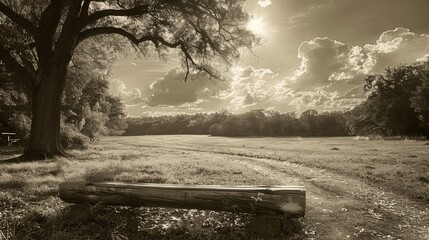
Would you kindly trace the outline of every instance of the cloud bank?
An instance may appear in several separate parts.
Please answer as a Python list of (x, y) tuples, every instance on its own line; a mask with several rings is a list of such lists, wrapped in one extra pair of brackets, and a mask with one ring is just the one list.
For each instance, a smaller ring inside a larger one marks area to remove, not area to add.
[(234, 67), (229, 74), (229, 79), (224, 82), (212, 82), (206, 77), (202, 75), (197, 79), (183, 83), (184, 75), (183, 71), (177, 68), (171, 69), (165, 76), (154, 81), (149, 88), (149, 96), (143, 96), (138, 89), (127, 89), (125, 83), (118, 79), (111, 81), (112, 91), (123, 98), (130, 115), (139, 115), (143, 113), (150, 115), (204, 112), (211, 112), (226, 109), (232, 112), (240, 112), (260, 108), (276, 110), (281, 112), (292, 111), (303, 111), (307, 109), (315, 109), (321, 111), (327, 111), (349, 109), (362, 101), (365, 97), (363, 90), (364, 78), (365, 74), (373, 74), (382, 73), (387, 66), (410, 63), (427, 58), (429, 54), (429, 34), (417, 34), (405, 28), (397, 28), (383, 32), (375, 42), (361, 46), (338, 41), (327, 37), (319, 37), (304, 42), (299, 46), (297, 57), (300, 62), (299, 67), (288, 76), (281, 76), (270, 69), (248, 67)]
[(125, 83), (119, 79), (111, 79), (110, 82), (110, 86), (109, 88), (112, 95), (121, 97), (126, 107), (127, 106), (133, 106), (135, 105), (144, 103), (145, 101), (140, 90), (141, 89), (136, 88), (128, 89)]
[(293, 92), (294, 99), (290, 104), (302, 108), (313, 108), (325, 110), (333, 110), (348, 109), (356, 105), (365, 98), (362, 88), (364, 83), (364, 76), (367, 74), (378, 74), (383, 72), (386, 67), (401, 64), (412, 63), (426, 58), (429, 51), (429, 34), (416, 34), (405, 28), (395, 28), (397, 29), (385, 31), (373, 44), (367, 44), (363, 46), (359, 46), (341, 42), (328, 38), (316, 38), (310, 41), (306, 41), (301, 44), (298, 50), (298, 57), (301, 62), (299, 68), (295, 71), (293, 75), (284, 79), (283, 88), (291, 89)]

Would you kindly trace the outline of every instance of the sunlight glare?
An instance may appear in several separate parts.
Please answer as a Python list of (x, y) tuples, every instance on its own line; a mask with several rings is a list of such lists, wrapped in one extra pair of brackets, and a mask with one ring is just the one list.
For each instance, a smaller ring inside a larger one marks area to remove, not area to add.
[(253, 18), (247, 25), (247, 29), (249, 30), (255, 34), (262, 35), (267, 31), (265, 31), (266, 23), (260, 18)]

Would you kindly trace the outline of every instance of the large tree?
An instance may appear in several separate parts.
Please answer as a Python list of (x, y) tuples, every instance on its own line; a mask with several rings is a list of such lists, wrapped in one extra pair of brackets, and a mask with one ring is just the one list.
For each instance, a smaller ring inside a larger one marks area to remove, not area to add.
[(32, 105), (32, 123), (29, 143), (22, 159), (39, 159), (64, 154), (60, 142), (60, 108), (67, 72), (79, 43), (91, 38), (97, 38), (101, 44), (107, 44), (111, 36), (120, 36), (131, 42), (135, 48), (147, 53), (154, 51), (161, 55), (169, 49), (175, 49), (183, 59), (183, 65), (186, 69), (186, 79), (192, 71), (199, 71), (216, 78), (220, 76), (215, 67), (221, 62), (231, 64), (232, 60), (239, 57), (241, 46), (250, 47), (255, 38), (246, 29), (249, 15), (244, 11), (244, 0), (63, 0), (24, 0), (18, 1), (0, 0), (0, 22), (3, 35), (0, 44), (0, 59), (9, 71), (24, 84)]
[(405, 136), (429, 136), (429, 126), (428, 122), (429, 116), (428, 104), (429, 94), (428, 88), (429, 70), (429, 61), (424, 62), (419, 62), (409, 65), (403, 65), (387, 68), (383, 74), (370, 75), (366, 76), (364, 89), (369, 97), (363, 102), (351, 111), (353, 131), (357, 134), (370, 134), (391, 135), (396, 136), (400, 135)]

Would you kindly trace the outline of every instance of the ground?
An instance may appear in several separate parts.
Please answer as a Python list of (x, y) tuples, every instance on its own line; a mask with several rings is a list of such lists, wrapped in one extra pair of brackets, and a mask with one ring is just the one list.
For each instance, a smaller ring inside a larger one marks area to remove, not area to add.
[[(284, 234), (273, 238), (309, 239), (429, 239), (429, 143), (424, 141), (401, 141), (363, 140), (356, 138), (234, 138), (173, 135), (168, 136), (107, 137), (99, 140), (86, 151), (72, 151), (73, 157), (55, 159), (51, 161), (0, 165), (0, 239), (202, 239), (243, 239), (255, 237), (246, 227), (252, 216), (191, 210), (174, 210), (158, 208), (91, 207), (91, 218), (85, 223), (72, 222), (66, 214), (70, 206), (59, 199), (57, 189), (60, 182), (70, 180), (103, 181), (107, 180), (191, 184), (237, 184), (241, 185), (258, 184), (304, 185), (307, 193), (307, 210), (305, 218), (286, 222)], [(19, 149), (1, 148), (0, 159), (9, 158), (19, 153)]]

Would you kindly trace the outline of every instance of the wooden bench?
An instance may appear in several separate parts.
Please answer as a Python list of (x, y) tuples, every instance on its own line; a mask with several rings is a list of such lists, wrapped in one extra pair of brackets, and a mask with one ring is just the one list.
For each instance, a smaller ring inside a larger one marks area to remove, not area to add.
[(108, 205), (145, 207), (155, 207), (178, 208), (223, 211), (227, 211), (237, 213), (253, 213), (257, 214), (256, 221), (262, 217), (266, 220), (266, 216), (276, 216), (303, 217), (305, 214), (305, 188), (300, 186), (232, 186), (210, 185), (186, 185), (164, 184), (136, 183), (112, 182), (90, 182), (77, 181), (73, 182), (65, 182), (59, 185), (59, 196), (63, 201), (71, 203), (94, 203)]

